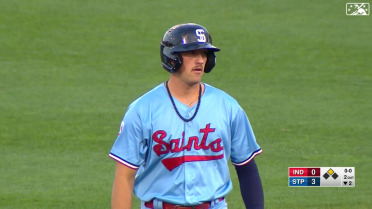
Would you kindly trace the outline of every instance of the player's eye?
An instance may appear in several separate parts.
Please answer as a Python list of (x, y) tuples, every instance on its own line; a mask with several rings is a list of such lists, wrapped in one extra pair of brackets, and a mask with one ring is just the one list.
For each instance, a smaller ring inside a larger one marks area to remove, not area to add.
[(201, 55), (203, 57), (207, 57), (207, 53), (208, 51), (204, 49), (199, 49), (201, 50), (195, 50), (183, 52), (184, 55), (187, 56), (191, 56), (195, 57)]
[(203, 50), (196, 50), (192, 51), (192, 54), (196, 56), (199, 55), (204, 56), (202, 57), (206, 57), (207, 53), (207, 50), (201, 49)]

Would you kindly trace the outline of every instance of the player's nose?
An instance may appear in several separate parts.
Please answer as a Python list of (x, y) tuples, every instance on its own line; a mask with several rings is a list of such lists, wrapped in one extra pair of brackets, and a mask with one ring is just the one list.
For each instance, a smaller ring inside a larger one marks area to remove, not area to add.
[(206, 56), (204, 52), (200, 51), (199, 52), (195, 54), (195, 58), (197, 63), (204, 63), (206, 60)]

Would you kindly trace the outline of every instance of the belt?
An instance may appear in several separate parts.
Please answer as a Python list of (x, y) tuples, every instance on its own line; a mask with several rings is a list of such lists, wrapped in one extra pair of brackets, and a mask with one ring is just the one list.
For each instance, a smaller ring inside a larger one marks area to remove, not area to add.
[[(209, 209), (211, 205), (211, 202), (206, 202), (198, 205), (192, 206), (185, 206), (177, 205), (169, 203), (164, 202), (162, 203), (163, 209)], [(154, 209), (154, 205), (152, 200), (150, 201), (145, 203), (144, 205), (149, 208)], [(217, 202), (224, 200), (223, 196), (222, 198), (217, 199)]]

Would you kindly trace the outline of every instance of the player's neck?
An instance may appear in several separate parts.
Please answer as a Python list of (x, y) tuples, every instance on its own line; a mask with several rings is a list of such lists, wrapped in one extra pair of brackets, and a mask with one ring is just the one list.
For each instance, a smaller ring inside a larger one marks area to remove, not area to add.
[(192, 104), (194, 99), (198, 97), (199, 92), (199, 88), (201, 87), (203, 93), (204, 85), (199, 85), (201, 84), (200, 82), (198, 83), (189, 84), (182, 82), (178, 82), (174, 80), (170, 79), (168, 82), (168, 87), (173, 97), (177, 98), (178, 100), (187, 105), (189, 105), (191, 101)]

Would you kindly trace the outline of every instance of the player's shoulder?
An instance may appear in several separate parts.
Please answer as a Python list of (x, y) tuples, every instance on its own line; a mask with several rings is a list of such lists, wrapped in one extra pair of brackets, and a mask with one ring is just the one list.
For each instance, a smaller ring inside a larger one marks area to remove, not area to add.
[(220, 89), (208, 84), (204, 83), (204, 84), (206, 88), (205, 93), (209, 96), (215, 100), (222, 100), (226, 102), (228, 102), (232, 104), (238, 104), (237, 100), (230, 95), (226, 92)]
[(129, 105), (129, 108), (147, 108), (151, 105), (161, 102), (161, 99), (164, 99), (164, 95), (166, 95), (166, 91), (163, 83), (161, 83), (141, 96), (139, 97), (135, 100)]

